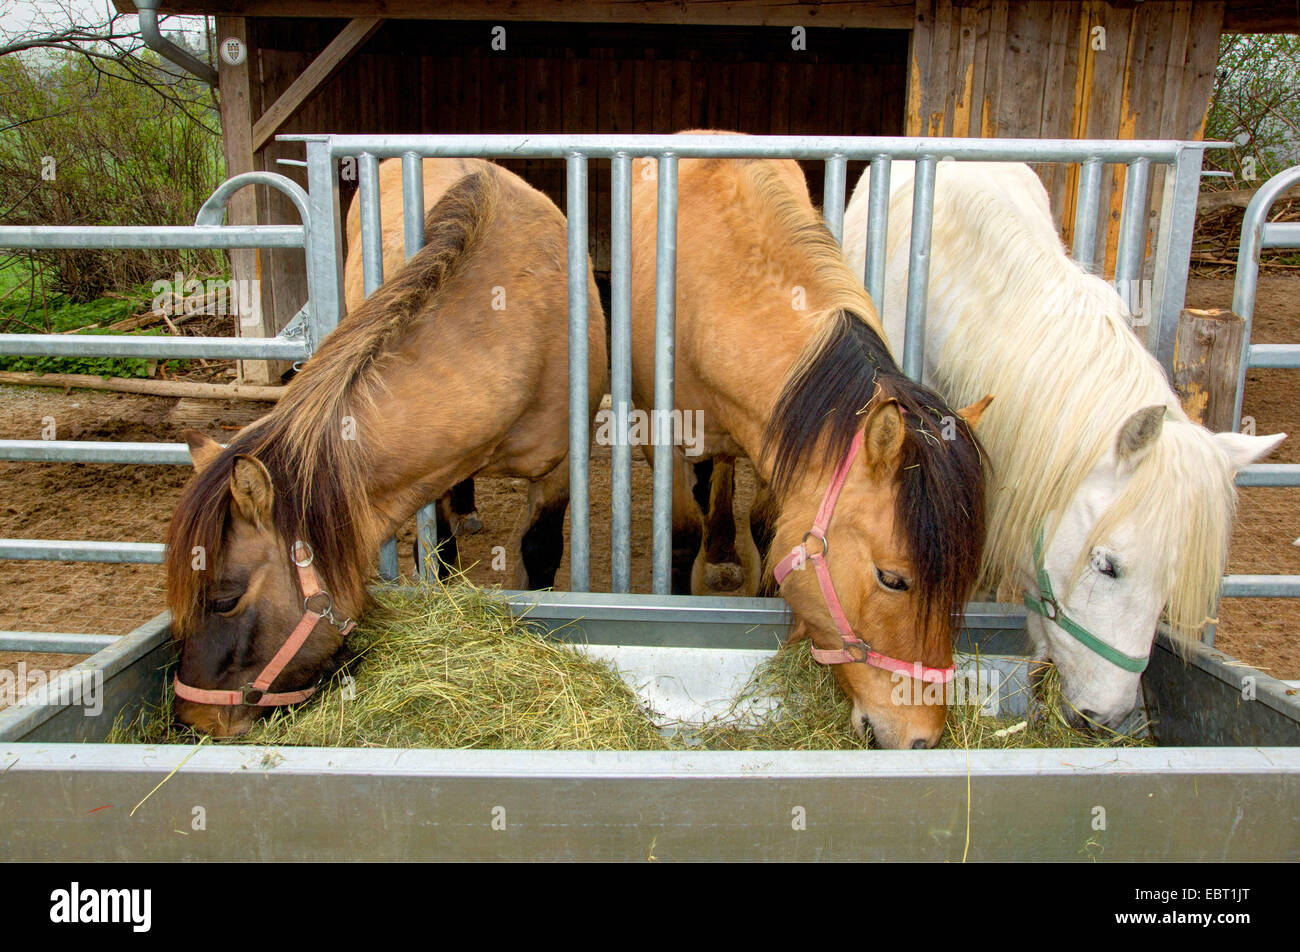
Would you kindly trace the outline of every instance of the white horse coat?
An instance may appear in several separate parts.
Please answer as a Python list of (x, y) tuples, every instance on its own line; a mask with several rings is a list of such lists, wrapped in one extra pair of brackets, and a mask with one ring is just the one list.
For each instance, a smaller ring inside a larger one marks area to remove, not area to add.
[[(965, 405), (990, 392), (995, 397), (978, 430), (992, 464), (984, 584), (1008, 594), (1020, 588), (1037, 595), (1034, 537), (1045, 534), (1044, 565), (1064, 613), (1115, 651), (1139, 659), (1148, 655), (1162, 612), (1177, 635), (1193, 639), (1216, 610), (1218, 587), (1235, 504), (1234, 473), (1272, 450), (1286, 435), (1213, 434), (1188, 420), (1163, 372), (1130, 329), (1126, 305), (1112, 286), (1076, 265), (1066, 254), (1051, 218), (1047, 194), (1033, 171), (1024, 164), (944, 162), (937, 166), (923, 378), (953, 405)], [(1072, 718), (1116, 727), (1137, 703), (1140, 674), (1123, 669), (1048, 619), (1030, 612), (1029, 629), (1041, 655), (1056, 662)], [(893, 162), (884, 301), (876, 302), (896, 357), (902, 359), (914, 164)], [(845, 216), (844, 253), (857, 274), (863, 275), (870, 169), (856, 187)]]

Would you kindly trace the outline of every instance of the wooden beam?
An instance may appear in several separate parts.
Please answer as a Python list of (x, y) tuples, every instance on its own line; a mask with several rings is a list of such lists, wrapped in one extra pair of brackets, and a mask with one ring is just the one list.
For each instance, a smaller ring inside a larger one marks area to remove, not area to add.
[[(258, 17), (362, 18), (379, 14), (388, 19), (423, 19), (556, 22), (607, 22), (710, 25), (792, 26), (846, 28), (911, 29), (915, 13), (915, 0), (863, 0), (859, 2), (798, 2), (794, 0), (723, 0), (719, 2), (697, 3), (674, 0), (590, 0), (581, 4), (565, 0), (443, 0), (433, 3), (423, 0), (222, 0), (166, 0), (166, 14), (219, 14)], [(133, 14), (137, 11), (131, 0), (114, 0), (119, 12)]]
[(258, 151), (270, 140), (288, 118), (294, 114), (308, 98), (335, 74), (382, 24), (383, 20), (377, 17), (364, 17), (351, 20), (330, 43), (267, 110), (255, 122), (252, 129), (252, 151)]
[(89, 389), (172, 397), (233, 400), (238, 399), (267, 402), (277, 402), (287, 388), (283, 386), (262, 386), (239, 384), (216, 384), (197, 382), (108, 377), (93, 375), (16, 372), (0, 372), (0, 384), (10, 385), (52, 387), (63, 389)]

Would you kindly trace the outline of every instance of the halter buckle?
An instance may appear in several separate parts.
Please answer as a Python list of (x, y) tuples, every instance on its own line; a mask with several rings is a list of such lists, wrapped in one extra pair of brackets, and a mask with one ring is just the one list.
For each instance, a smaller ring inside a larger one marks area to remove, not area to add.
[(252, 683), (246, 683), (239, 688), (241, 699), (241, 704), (247, 706), (257, 706), (265, 693), (263, 690), (255, 688)]
[[(309, 612), (317, 615), (332, 622), (334, 621), (332, 613), (332, 595), (327, 591), (320, 591), (312, 595), (304, 598), (303, 603), (305, 612)], [(311, 607), (312, 600), (321, 597), (325, 598), (325, 604), (322, 609), (318, 610)]]
[[(308, 543), (302, 540), (297, 540), (291, 548), (291, 561), (300, 568), (305, 568), (310, 566), (314, 561), (314, 552)], [(301, 561), (298, 557), (298, 552), (300, 548), (306, 551), (307, 555), (305, 561)]]
[[(815, 555), (819, 555), (824, 559), (828, 556), (829, 548), (829, 541), (824, 531), (814, 528), (805, 533), (802, 539), (800, 546), (804, 552), (805, 559), (813, 557)], [(808, 553), (807, 548), (807, 543), (810, 538), (816, 538), (821, 544), (821, 551), (818, 553)]]

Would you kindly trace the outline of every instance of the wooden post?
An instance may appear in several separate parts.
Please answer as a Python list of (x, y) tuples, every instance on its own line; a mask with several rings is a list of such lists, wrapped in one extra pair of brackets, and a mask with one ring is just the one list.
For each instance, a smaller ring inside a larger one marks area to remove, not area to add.
[[(236, 38), (243, 46), (246, 56), (239, 65), (233, 65), (218, 57), (222, 135), (227, 178), (257, 169), (257, 163), (252, 146), (253, 110), (250, 76), (258, 54), (251, 44), (247, 20), (242, 17), (217, 16), (216, 21), (216, 42)], [(276, 328), (268, 326), (262, 293), (239, 293), (237, 299), (252, 301), (253, 314), (238, 314), (235, 324), (236, 335), (253, 337), (274, 336)], [(259, 249), (232, 249), (229, 253), (233, 280), (238, 288), (259, 287), (261, 274), (261, 262)], [(255, 189), (245, 188), (234, 194), (228, 205), (228, 222), (232, 225), (258, 224), (258, 203)], [(279, 375), (268, 361), (239, 361), (240, 379), (255, 385), (267, 385), (278, 381)]]
[(1193, 420), (1216, 432), (1232, 430), (1235, 395), (1245, 324), (1241, 317), (1226, 309), (1202, 310), (1187, 308), (1182, 311), (1177, 333), (1174, 360), (1174, 385), (1184, 409)]

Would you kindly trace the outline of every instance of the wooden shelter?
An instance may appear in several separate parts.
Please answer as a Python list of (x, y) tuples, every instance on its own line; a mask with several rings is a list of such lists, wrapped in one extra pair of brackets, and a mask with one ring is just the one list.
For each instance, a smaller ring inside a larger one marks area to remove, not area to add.
[[(303, 180), (300, 168), (279, 162), (302, 158), (301, 145), (276, 143), (277, 133), (672, 132), (698, 126), (756, 133), (1104, 138), (1195, 138), (1201, 135), (1213, 82), (1221, 32), (1300, 32), (1300, 3), (1177, 0), (1040, 2), (1029, 0), (864, 0), (857, 2), (594, 0), (576, 4), (553, 0), (164, 0), (162, 13), (215, 15), (217, 41), (239, 38), (247, 55), (239, 65), (218, 64), (227, 174), (262, 168)], [(273, 334), (301, 307), (307, 293), (301, 252), (245, 252), (233, 263), (238, 275), (262, 278), (262, 333)], [(608, 165), (593, 165), (592, 248), (598, 273), (609, 268)], [(279, 196), (245, 189), (231, 205), (232, 222), (295, 221), (291, 205)], [(1113, 267), (1124, 173), (1117, 168), (1103, 182), (1102, 216), (1109, 240), (1099, 243), (1099, 268)], [(564, 172), (559, 162), (536, 161), (511, 165), (563, 207)], [(1041, 169), (1069, 237), (1077, 175), (1073, 170)], [(807, 167), (815, 198), (820, 192), (821, 168)], [(1151, 182), (1152, 208), (1159, 196), (1159, 174)], [(133, 2), (117, 0), (120, 11), (134, 12)]]

